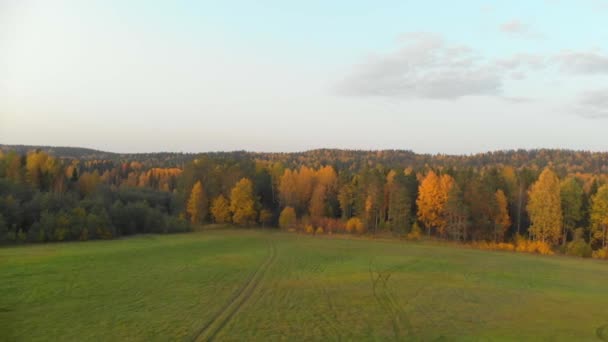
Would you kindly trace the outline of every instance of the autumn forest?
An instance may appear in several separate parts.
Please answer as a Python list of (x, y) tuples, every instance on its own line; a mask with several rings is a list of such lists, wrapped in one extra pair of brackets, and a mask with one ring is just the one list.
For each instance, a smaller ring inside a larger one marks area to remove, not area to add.
[(317, 150), (300, 153), (253, 153), (241, 152), (190, 154), (166, 153), (122, 155), (83, 149), (12, 146), (3, 146), (0, 156), (0, 239), (5, 243), (43, 242), (50, 241), (104, 239), (140, 233), (165, 233), (189, 231), (206, 224), (229, 224), (244, 226), (277, 227), (289, 231), (311, 234), (348, 234), (402, 238), (415, 240), (428, 238), (461, 242), (482, 248), (528, 251), (547, 254), (562, 253), (584, 256), (607, 257), (608, 185), (606, 174), (608, 154), (559, 150), (505, 151), (466, 156), (422, 155), (407, 151), (365, 151)]

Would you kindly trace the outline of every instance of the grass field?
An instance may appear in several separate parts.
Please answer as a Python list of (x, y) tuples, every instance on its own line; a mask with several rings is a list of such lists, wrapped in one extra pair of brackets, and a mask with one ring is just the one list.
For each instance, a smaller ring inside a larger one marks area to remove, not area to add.
[(430, 244), (317, 237), (249, 230), (232, 230), (161, 236), (144, 236), (112, 241), (82, 242), (0, 248), (0, 339), (36, 341), (131, 340), (438, 340), (558, 340), (595, 341), (608, 338), (608, 263), (591, 260), (484, 251)]

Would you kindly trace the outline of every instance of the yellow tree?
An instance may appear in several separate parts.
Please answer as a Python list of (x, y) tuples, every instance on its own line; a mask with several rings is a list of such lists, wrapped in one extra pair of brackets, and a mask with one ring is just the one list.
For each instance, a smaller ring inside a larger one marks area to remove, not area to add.
[(295, 226), (296, 222), (296, 213), (293, 207), (285, 207), (281, 212), (279, 218), (279, 227), (283, 229), (287, 229), (292, 228)]
[(82, 174), (78, 180), (78, 189), (81, 195), (84, 197), (88, 196), (95, 192), (100, 182), (100, 178), (99, 174), (96, 169), (93, 173), (85, 172)]
[(608, 185), (602, 185), (591, 199), (591, 205), (590, 216), (592, 237), (594, 241), (601, 241), (602, 247), (606, 249), (608, 222)]
[(430, 171), (420, 184), (418, 197), (416, 202), (418, 207), (418, 218), (427, 228), (427, 233), (429, 236), (433, 227), (443, 234), (446, 224), (445, 217), (445, 210), (450, 191), (454, 183), (453, 179), (450, 175), (437, 176), (435, 172)]
[(427, 229), (427, 234), (430, 235), (431, 228), (438, 225), (441, 218), (441, 216), (438, 210), (440, 194), (439, 178), (434, 171), (430, 171), (421, 182), (419, 187), (418, 196), (416, 203), (418, 207), (418, 219), (424, 224)]
[(211, 208), (210, 210), (214, 220), (217, 223), (226, 223), (230, 222), (231, 218), (230, 205), (229, 201), (221, 194), (215, 198), (212, 202)]
[(511, 222), (508, 210), (508, 200), (506, 196), (503, 191), (500, 189), (495, 192), (495, 203), (496, 205), (494, 215), (494, 239), (497, 243), (499, 239), (503, 240), (507, 229), (508, 229), (511, 224)]
[(26, 177), (28, 182), (35, 187), (41, 188), (43, 185), (44, 165), (49, 157), (46, 153), (39, 151), (35, 151), (27, 154), (26, 161)]
[(208, 203), (206, 195), (201, 182), (197, 181), (193, 187), (191, 193), (187, 202), (187, 207), (186, 209), (192, 223), (195, 224), (200, 224), (206, 219), (208, 207)]
[(297, 173), (289, 169), (285, 169), (282, 176), (280, 177), (278, 189), (280, 201), (283, 206), (288, 206), (295, 207), (297, 204), (297, 190), (296, 181)]
[(544, 242), (556, 243), (560, 239), (562, 231), (562, 216), (560, 190), (560, 183), (558, 177), (549, 168), (545, 168), (540, 175), (538, 180), (532, 185), (528, 193), (529, 197), (527, 208), (532, 224), (529, 230), (531, 236), (535, 239)]
[(326, 186), (322, 185), (323, 184), (318, 184), (313, 191), (312, 196), (310, 202), (309, 209), (310, 215), (313, 220), (317, 220), (325, 216), (326, 202)]
[(296, 183), (298, 207), (299, 212), (305, 211), (309, 204), (313, 189), (314, 185), (315, 175), (315, 171), (305, 166), (302, 166), (297, 174), (296, 179)]
[(338, 183), (337, 180), (337, 175), (332, 166), (326, 166), (319, 169), (316, 173), (317, 183), (326, 187), (326, 191), (330, 193), (332, 192), (336, 192)]
[(255, 205), (255, 199), (253, 191), (253, 184), (248, 178), (242, 178), (234, 187), (231, 191), (230, 200), (230, 209), (233, 214), (233, 223), (241, 225), (254, 224), (257, 216)]

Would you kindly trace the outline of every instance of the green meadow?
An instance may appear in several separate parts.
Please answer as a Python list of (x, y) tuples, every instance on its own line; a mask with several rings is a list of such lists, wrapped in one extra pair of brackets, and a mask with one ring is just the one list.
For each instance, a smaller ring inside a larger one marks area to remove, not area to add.
[(608, 263), (595, 260), (475, 250), (456, 246), (394, 241), (380, 241), (322, 236), (310, 236), (258, 230), (216, 230), (176, 235), (146, 235), (116, 240), (0, 247), (0, 339), (10, 341), (159, 340), (255, 340), (259, 341), (292, 340), (566, 340), (587, 341), (608, 340)]

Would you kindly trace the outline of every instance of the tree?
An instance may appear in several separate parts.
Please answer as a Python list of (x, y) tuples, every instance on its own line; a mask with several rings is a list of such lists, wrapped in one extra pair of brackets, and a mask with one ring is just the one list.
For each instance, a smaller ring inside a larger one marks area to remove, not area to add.
[(419, 187), (418, 198), (416, 202), (418, 206), (418, 218), (427, 228), (427, 234), (430, 235), (431, 229), (435, 227), (441, 234), (445, 227), (445, 217), (444, 212), (449, 192), (454, 182), (453, 178), (447, 174), (439, 177), (431, 170), (421, 183)]
[(389, 227), (394, 231), (401, 233), (404, 233), (411, 224), (412, 195), (408, 186), (409, 179), (405, 174), (394, 172), (392, 177), (387, 177), (387, 203), (388, 201), (387, 215)]
[(215, 198), (212, 202), (211, 208), (210, 210), (214, 220), (217, 223), (229, 223), (231, 219), (230, 204), (228, 200), (221, 194)]
[(354, 203), (354, 190), (352, 184), (348, 183), (343, 185), (340, 189), (338, 195), (338, 199), (343, 221), (344, 220), (348, 220), (352, 215), (352, 210)]
[(310, 215), (313, 220), (317, 220), (325, 216), (326, 208), (326, 193), (327, 188), (324, 184), (319, 184), (314, 188), (311, 199), (309, 207), (309, 211)]
[(533, 239), (545, 242), (556, 243), (561, 238), (562, 228), (562, 216), (559, 180), (553, 171), (546, 167), (532, 186), (529, 191), (529, 199), (527, 207), (532, 223), (529, 231)]
[(93, 173), (85, 172), (82, 174), (78, 180), (78, 188), (80, 192), (81, 196), (85, 197), (90, 195), (94, 193), (98, 186), (100, 182), (100, 178), (99, 174), (96, 169)]
[(498, 243), (499, 237), (501, 241), (503, 240), (506, 232), (511, 224), (508, 207), (508, 200), (506, 196), (503, 191), (500, 189), (495, 192), (495, 201), (494, 205), (495, 209), (493, 220), (494, 226), (494, 241)]
[(288, 206), (294, 208), (298, 203), (297, 194), (296, 175), (293, 171), (289, 169), (285, 169), (283, 174), (280, 179), (279, 184), (279, 197), (281, 205), (286, 207)]
[(285, 207), (281, 212), (279, 218), (279, 227), (283, 229), (289, 229), (294, 227), (296, 223), (296, 213), (293, 207)]
[(583, 189), (574, 177), (568, 177), (561, 183), (560, 188), (561, 206), (562, 210), (563, 224), (562, 244), (565, 245), (567, 239), (568, 233), (572, 233), (576, 227), (577, 223), (582, 219)]
[(255, 208), (256, 204), (253, 191), (253, 184), (248, 178), (243, 178), (237, 182), (237, 183), (231, 191), (230, 200), (230, 209), (233, 214), (233, 221), (235, 224), (242, 225), (254, 224), (257, 216), (257, 213)]
[(312, 169), (306, 166), (302, 166), (296, 176), (296, 180), (297, 198), (298, 204), (297, 208), (300, 212), (304, 212), (308, 207), (309, 203), (312, 193), (314, 185), (314, 181), (315, 173)]
[(590, 218), (592, 239), (597, 242), (597, 241), (601, 242), (602, 248), (606, 248), (608, 223), (608, 184), (600, 187), (595, 195), (591, 199), (591, 203)]
[(445, 232), (452, 240), (466, 240), (467, 236), (467, 229), (469, 225), (469, 211), (464, 201), (463, 193), (458, 184), (454, 183), (448, 194), (448, 199), (445, 205), (444, 215), (445, 225)]
[(38, 151), (34, 151), (27, 154), (26, 161), (26, 177), (28, 182), (33, 186), (40, 189), (44, 188), (44, 181), (43, 177), (44, 173), (44, 166), (46, 161), (49, 157), (46, 153)]
[(203, 222), (207, 217), (208, 205), (208, 201), (202, 183), (198, 180), (193, 187), (189, 198), (187, 204), (187, 212), (190, 218), (191, 223), (195, 224), (199, 224)]

